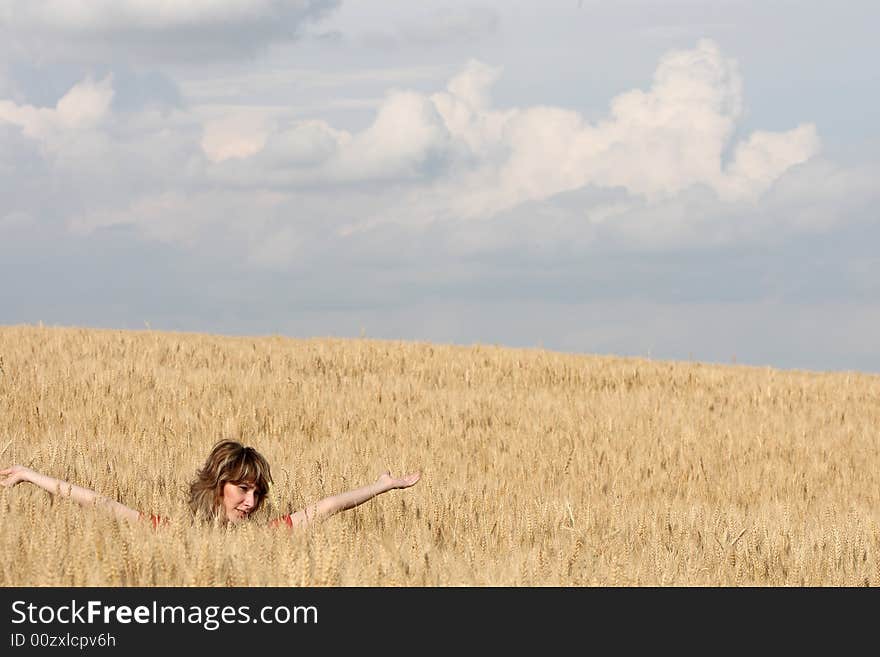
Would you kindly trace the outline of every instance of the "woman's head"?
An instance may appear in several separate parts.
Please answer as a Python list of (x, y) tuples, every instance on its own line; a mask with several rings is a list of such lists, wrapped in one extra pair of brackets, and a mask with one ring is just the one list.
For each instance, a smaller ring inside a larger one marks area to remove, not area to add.
[(215, 445), (190, 487), (189, 505), (195, 515), (208, 519), (217, 518), (231, 522), (238, 522), (260, 509), (272, 481), (269, 464), (264, 457), (254, 449), (232, 440), (224, 440)]

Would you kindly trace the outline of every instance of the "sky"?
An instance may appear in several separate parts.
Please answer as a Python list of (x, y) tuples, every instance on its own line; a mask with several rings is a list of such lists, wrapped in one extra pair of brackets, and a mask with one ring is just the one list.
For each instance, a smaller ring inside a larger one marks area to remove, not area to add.
[(789, 369), (880, 373), (880, 88), (879, 3), (772, 0), (597, 0), (451, 2), (386, 0), (8, 0), (0, 5), (0, 323), (204, 332), (216, 334), (356, 337), (551, 349), (564, 352), (752, 365)]

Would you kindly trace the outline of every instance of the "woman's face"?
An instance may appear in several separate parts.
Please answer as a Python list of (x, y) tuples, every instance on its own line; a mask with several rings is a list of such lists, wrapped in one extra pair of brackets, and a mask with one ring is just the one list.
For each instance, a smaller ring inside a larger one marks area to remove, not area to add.
[(246, 519), (256, 505), (257, 498), (256, 487), (253, 483), (248, 483), (244, 482), (235, 484), (228, 482), (224, 484), (222, 503), (226, 517), (229, 521), (234, 523)]

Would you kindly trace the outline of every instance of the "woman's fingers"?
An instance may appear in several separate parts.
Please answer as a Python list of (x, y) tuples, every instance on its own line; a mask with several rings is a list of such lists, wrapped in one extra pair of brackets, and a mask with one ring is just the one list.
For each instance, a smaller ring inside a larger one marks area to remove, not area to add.
[(418, 482), (421, 476), (421, 472), (415, 472), (404, 476), (394, 477), (390, 474), (390, 471), (385, 471), (380, 476), (380, 480), (387, 479), (393, 487), (400, 488), (405, 488), (413, 485)]
[(400, 478), (399, 480), (398, 480), (402, 487), (408, 487), (413, 485), (419, 481), (421, 474), (420, 472), (415, 472)]
[(24, 469), (22, 466), (16, 465), (11, 467), (0, 470), (0, 475), (3, 479), (0, 483), (1, 484), (6, 487), (11, 487), (24, 480), (24, 476), (22, 473)]

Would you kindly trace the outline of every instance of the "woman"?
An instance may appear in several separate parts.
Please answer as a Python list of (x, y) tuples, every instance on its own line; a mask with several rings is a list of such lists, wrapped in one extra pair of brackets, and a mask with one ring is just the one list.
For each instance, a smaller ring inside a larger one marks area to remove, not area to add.
[[(242, 522), (259, 510), (265, 499), (272, 481), (269, 465), (265, 458), (254, 449), (229, 439), (216, 444), (190, 486), (189, 507), (197, 518), (232, 523)], [(300, 511), (274, 519), (270, 524), (274, 526), (286, 525), (292, 528), (303, 527), (314, 521), (357, 506), (388, 490), (413, 486), (420, 478), (420, 473), (394, 478), (386, 471), (372, 484), (324, 498)], [(149, 519), (155, 528), (164, 520), (156, 515), (147, 516), (114, 500), (100, 496), (94, 491), (42, 474), (23, 466), (16, 465), (0, 471), (0, 484), (8, 488), (22, 482), (30, 482), (54, 494), (70, 498), (84, 506), (106, 507), (118, 517), (133, 521)]]

